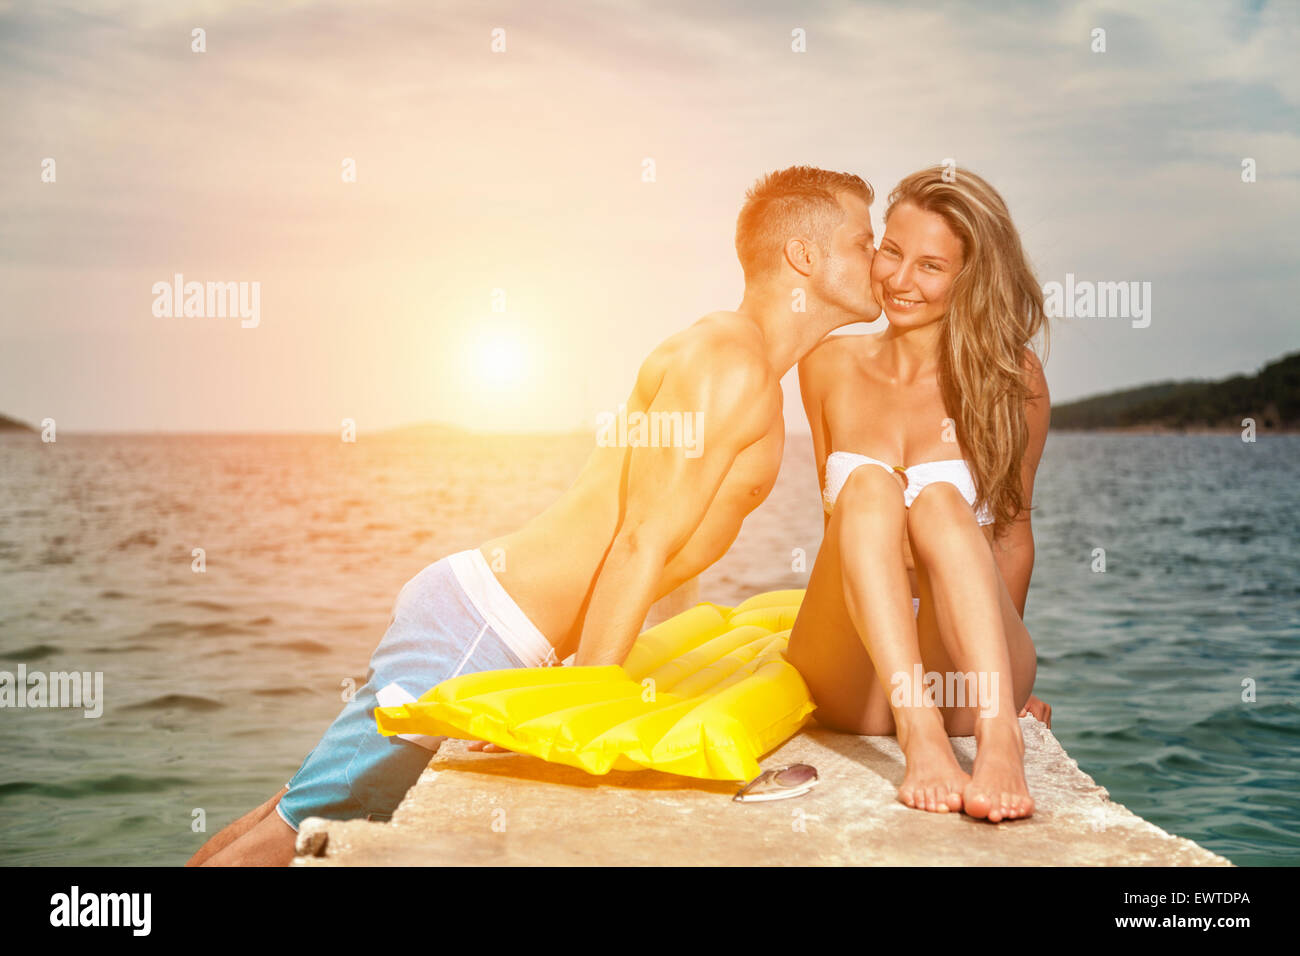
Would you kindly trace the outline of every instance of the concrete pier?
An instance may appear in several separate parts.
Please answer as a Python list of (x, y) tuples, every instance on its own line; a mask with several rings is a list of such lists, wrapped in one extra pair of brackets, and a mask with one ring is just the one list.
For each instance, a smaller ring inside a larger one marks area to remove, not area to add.
[[(322, 856), (299, 855), (294, 866), (517, 865), (877, 865), (1230, 866), (1228, 860), (1150, 824), (1117, 803), (1070, 758), (1046, 726), (1029, 717), (1020, 719), (1026, 747), (1026, 774), (1037, 811), (1030, 819), (991, 824), (959, 814), (936, 814), (910, 809), (897, 801), (896, 789), (904, 774), (904, 760), (894, 737), (860, 737), (830, 732), (812, 724), (762, 761), (765, 768), (805, 762), (817, 768), (821, 783), (806, 796), (760, 804), (733, 803), (734, 784), (695, 780), (647, 770), (596, 776), (528, 756), (469, 753), (463, 741), (447, 741), (388, 823), (319, 821), (326, 835)], [(969, 773), (974, 755), (974, 737), (952, 739), (959, 761)], [(312, 827), (305, 820), (299, 846), (323, 842), (305, 838)]]

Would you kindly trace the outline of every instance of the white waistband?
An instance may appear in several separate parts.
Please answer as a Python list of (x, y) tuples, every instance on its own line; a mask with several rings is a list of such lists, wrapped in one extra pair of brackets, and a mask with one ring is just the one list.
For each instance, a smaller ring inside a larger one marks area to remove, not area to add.
[(556, 661), (554, 647), (518, 606), (502, 586), (480, 551), (476, 547), (449, 555), (447, 559), (452, 570), (467, 596), (485, 620), (515, 655), (528, 667), (544, 666)]

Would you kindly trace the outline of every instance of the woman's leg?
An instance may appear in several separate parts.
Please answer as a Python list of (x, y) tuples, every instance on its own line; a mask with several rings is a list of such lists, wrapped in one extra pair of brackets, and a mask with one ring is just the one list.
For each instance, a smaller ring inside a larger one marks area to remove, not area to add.
[[(895, 689), (910, 691), (914, 668), (922, 663), (901, 544), (906, 513), (898, 480), (877, 467), (861, 467), (851, 474), (839, 495), (788, 645), (787, 657), (808, 682), (821, 723), (850, 733), (880, 735), (896, 733), (908, 764), (898, 798), (908, 806), (938, 812), (961, 810), (961, 795), (970, 779), (960, 768), (950, 746), (940, 710)], [(893, 676), (899, 675), (908, 685), (900, 689)]]
[[(918, 635), (922, 656), (926, 669), (945, 673), (949, 671), (966, 673), (953, 661), (955, 645), (950, 626), (947, 636), (940, 632), (937, 604), (949, 604), (936, 593), (925, 565), (918, 561), (916, 571), (920, 608), (917, 621)], [(1036, 648), (999, 574), (999, 586), (1002, 621), (1011, 655), (1015, 699), (1021, 711), (1032, 696), (1032, 690), (1036, 677)], [(943, 708), (945, 726), (949, 736), (973, 736), (979, 707), (973, 706)]]
[(917, 497), (907, 515), (908, 538), (917, 564), (924, 621), (917, 621), (923, 632), (922, 645), (928, 648), (946, 687), (957, 687), (948, 675), (970, 677), (966, 687), (981, 692), (976, 706), (955, 707), (952, 700), (943, 701), (945, 724), (953, 735), (974, 733), (978, 746), (973, 776), (963, 793), (964, 810), (973, 816), (997, 821), (1029, 816), (1034, 810), (1023, 773), (1023, 743), (1017, 716), (1031, 690), (1036, 666), (1032, 644), (1013, 606), (1011, 627), (1005, 613), (1010, 602), (987, 540), (967, 502), (953, 485), (935, 482)]

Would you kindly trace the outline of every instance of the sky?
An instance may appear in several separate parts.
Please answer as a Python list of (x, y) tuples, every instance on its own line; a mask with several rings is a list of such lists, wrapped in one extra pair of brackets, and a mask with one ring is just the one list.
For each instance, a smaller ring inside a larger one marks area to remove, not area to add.
[[(889, 189), (908, 173), (949, 159), (986, 177), (1004, 195), (1041, 282), (1139, 282), (1149, 314), (1054, 319), (1046, 373), (1055, 403), (1153, 381), (1245, 374), (1300, 346), (1300, 67), (1300, 3), (1121, 4), (764, 2), (483, 2), (56, 2), (0, 4), (0, 413), (73, 431), (333, 431), (350, 418), (361, 432), (432, 421), (485, 430), (582, 429), (626, 399), (641, 361), (657, 343), (708, 312), (738, 306), (743, 286), (732, 238), (745, 189), (764, 172), (798, 163), (856, 172), (874, 184), (877, 238)], [(159, 296), (179, 273), (185, 282), (242, 283), (256, 316), (171, 315)], [(783, 380), (790, 431), (806, 431), (794, 370)]]

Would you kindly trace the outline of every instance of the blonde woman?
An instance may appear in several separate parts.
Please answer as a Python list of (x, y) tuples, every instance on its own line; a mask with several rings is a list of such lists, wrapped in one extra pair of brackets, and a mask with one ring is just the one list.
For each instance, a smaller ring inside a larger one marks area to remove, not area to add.
[[(892, 193), (871, 271), (872, 292), (890, 321), (881, 334), (830, 336), (798, 365), (823, 493), (826, 532), (789, 645), (789, 657), (808, 682), (821, 724), (860, 735), (897, 735), (907, 763), (898, 798), (909, 807), (935, 812), (961, 811), (994, 822), (1030, 816), (1034, 805), (1025, 781), (1019, 714), (1050, 718), (1046, 705), (1032, 697), (1037, 653), (1022, 620), (1034, 555), (1029, 507), (1048, 426), (1049, 400), (1042, 367), (1030, 345), (1046, 328), (1042, 296), (1002, 197), (974, 173), (937, 167), (909, 175)], [(972, 775), (962, 770), (946, 738), (974, 734), (978, 747)]]

